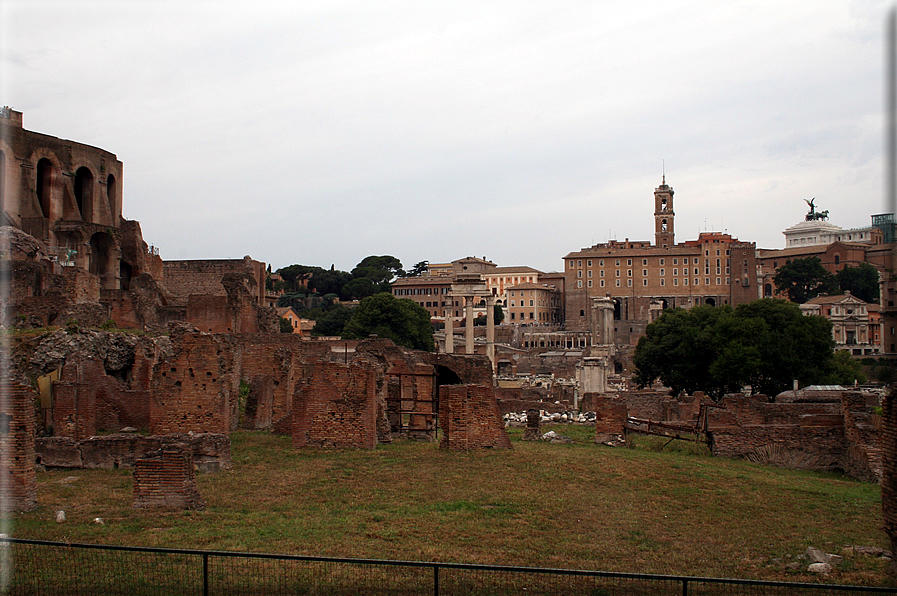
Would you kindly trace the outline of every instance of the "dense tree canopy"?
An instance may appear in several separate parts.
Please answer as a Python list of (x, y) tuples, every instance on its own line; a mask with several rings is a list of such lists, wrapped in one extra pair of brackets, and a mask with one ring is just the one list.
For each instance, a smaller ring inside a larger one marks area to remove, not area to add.
[[(329, 270), (318, 267), (295, 264), (275, 271), (284, 280), (276, 286), (272, 285), (272, 289), (281, 290), (296, 296), (333, 294), (343, 300), (360, 299), (381, 292), (389, 291), (391, 282), (399, 276), (406, 275), (399, 260), (391, 255), (365, 257), (351, 272), (336, 270), (332, 265)], [(426, 261), (416, 264), (414, 271), (421, 267), (426, 271)]]
[(853, 295), (867, 302), (877, 303), (879, 299), (879, 275), (875, 267), (868, 263), (863, 263), (857, 267), (846, 267), (838, 272), (836, 277), (839, 285), (842, 292), (849, 291)]
[(383, 292), (365, 298), (352, 310), (352, 314), (343, 331), (342, 337), (348, 339), (366, 338), (373, 334), (393, 340), (396, 344), (412, 348), (430, 351), (436, 349), (433, 337), (433, 329), (428, 311), (411, 300), (405, 299), (398, 299), (388, 292)]
[(818, 257), (811, 257), (800, 259), (795, 259), (778, 268), (773, 281), (780, 292), (786, 293), (791, 301), (800, 304), (804, 303), (822, 294), (836, 295), (839, 290), (837, 281), (833, 275), (825, 269)]
[(852, 383), (858, 376), (858, 368), (835, 356), (830, 321), (821, 316), (804, 316), (797, 305), (778, 299), (762, 299), (736, 308), (701, 306), (690, 310), (678, 309), (668, 310), (656, 321), (647, 327), (645, 336), (640, 339), (635, 352), (636, 380), (643, 387), (658, 379), (676, 393), (702, 391), (715, 398), (749, 385), (754, 393), (762, 393), (772, 397), (789, 388), (795, 378), (802, 385), (817, 383)]

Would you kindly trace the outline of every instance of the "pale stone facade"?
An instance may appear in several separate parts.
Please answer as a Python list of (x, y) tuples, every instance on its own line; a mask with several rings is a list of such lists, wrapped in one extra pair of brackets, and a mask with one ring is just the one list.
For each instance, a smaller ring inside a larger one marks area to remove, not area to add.
[(728, 234), (716, 232), (701, 233), (697, 240), (676, 243), (674, 231), (673, 189), (664, 182), (654, 190), (655, 208), (655, 244), (645, 241), (611, 241), (565, 255), (565, 323), (569, 330), (586, 330), (592, 327), (592, 298), (608, 297), (613, 305), (616, 343), (624, 344), (635, 343), (647, 324), (663, 309), (673, 307), (690, 308), (697, 305), (734, 305), (759, 299), (755, 243), (740, 242)]
[(819, 296), (799, 306), (804, 315), (819, 315), (828, 318), (832, 323), (832, 333), (837, 349), (846, 350), (857, 356), (877, 354), (881, 352), (881, 324), (880, 309), (878, 305), (868, 303), (847, 292), (843, 295), (831, 296)]

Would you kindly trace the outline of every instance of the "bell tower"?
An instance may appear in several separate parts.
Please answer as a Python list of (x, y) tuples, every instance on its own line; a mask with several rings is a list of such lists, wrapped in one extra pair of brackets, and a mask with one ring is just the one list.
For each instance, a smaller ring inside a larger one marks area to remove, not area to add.
[(654, 192), (655, 204), (655, 245), (658, 247), (670, 247), (675, 246), (673, 198), (674, 192), (672, 188), (666, 184), (664, 175), (660, 186), (656, 188)]

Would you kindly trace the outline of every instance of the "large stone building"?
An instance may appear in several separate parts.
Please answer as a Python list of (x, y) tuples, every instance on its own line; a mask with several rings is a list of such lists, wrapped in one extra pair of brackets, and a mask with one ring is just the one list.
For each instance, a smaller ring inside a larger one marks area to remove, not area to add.
[(827, 317), (832, 323), (832, 333), (837, 349), (849, 351), (852, 355), (859, 356), (875, 355), (881, 353), (881, 312), (878, 304), (870, 304), (848, 293), (832, 296), (819, 296), (799, 306), (804, 315), (817, 315)]
[(157, 250), (144, 243), (139, 223), (122, 218), (122, 163), (109, 151), (24, 129), (22, 113), (6, 108), (0, 109), (0, 231), (3, 273), (11, 280), (8, 294), (0, 297), (0, 323), (34, 326), (59, 325), (73, 320), (90, 327), (112, 322), (123, 328), (160, 329), (171, 321), (187, 321), (207, 332), (249, 332), (278, 329), (276, 313), (264, 307), (265, 264), (248, 258), (230, 260), (163, 261)]
[(582, 331), (593, 327), (593, 301), (598, 298), (609, 297), (613, 302), (616, 342), (622, 344), (634, 343), (647, 326), (664, 308), (677, 307), (689, 308), (698, 305), (735, 305), (757, 299), (759, 295), (755, 243), (741, 242), (728, 234), (716, 232), (701, 233), (697, 239), (676, 244), (674, 226), (674, 192), (664, 179), (654, 192), (655, 239), (653, 245), (648, 241), (611, 241), (570, 253), (564, 257), (566, 305), (565, 316), (567, 330)]

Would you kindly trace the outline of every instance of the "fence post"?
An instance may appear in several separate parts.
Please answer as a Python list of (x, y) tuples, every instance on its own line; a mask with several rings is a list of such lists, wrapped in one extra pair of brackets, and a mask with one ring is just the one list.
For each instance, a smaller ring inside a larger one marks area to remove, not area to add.
[(683, 581), (682, 590), (682, 596), (687, 596), (688, 594), (688, 580), (683, 578), (682, 583)]
[(434, 593), (433, 591), (434, 596), (439, 596), (439, 566), (434, 564)]
[(208, 575), (208, 553), (203, 553), (203, 596), (209, 596)]

